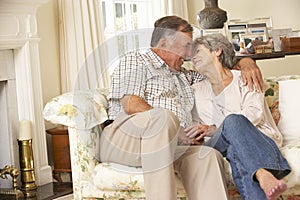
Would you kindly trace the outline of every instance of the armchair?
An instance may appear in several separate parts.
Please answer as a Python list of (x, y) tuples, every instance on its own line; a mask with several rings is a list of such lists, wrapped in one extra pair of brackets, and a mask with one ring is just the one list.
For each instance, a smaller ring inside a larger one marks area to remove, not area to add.
[[(101, 132), (101, 125), (107, 118), (106, 110), (107, 106), (106, 94), (107, 90), (96, 90), (94, 91), (78, 91), (71, 93), (66, 93), (54, 98), (45, 105), (44, 112), (44, 118), (53, 123), (68, 126), (69, 133), (73, 184), (74, 199), (135, 199), (145, 199), (142, 172), (140, 168), (129, 167), (113, 163), (101, 163), (99, 160), (99, 139)], [(299, 132), (298, 135), (294, 136), (289, 135), (289, 140), (281, 149), (290, 164), (293, 172), (287, 176), (288, 190), (279, 198), (283, 200), (300, 200), (300, 136)], [(282, 77), (265, 79), (266, 87), (265, 96), (276, 122), (279, 121), (280, 114), (278, 104), (279, 98), (278, 85), (278, 81), (286, 79), (300, 78), (294, 76)], [(229, 163), (224, 158), (225, 168), (225, 174), (227, 182), (229, 199), (241, 199), (235, 186), (231, 176), (231, 171)], [(177, 177), (178, 199), (187, 199), (184, 189), (179, 177)]]
[[(130, 167), (125, 166), (114, 163), (99, 163), (99, 138), (102, 130), (101, 125), (107, 118), (106, 110), (107, 106), (106, 94), (107, 90), (96, 90), (94, 91), (77, 91), (73, 93), (66, 93), (54, 98), (45, 105), (44, 112), (45, 119), (50, 121), (55, 124), (61, 124), (67, 126), (69, 133), (72, 175), (74, 199), (92, 199), (96, 198), (109, 199), (144, 199), (143, 176), (140, 168)], [(185, 199), (185, 193), (179, 177), (177, 177), (178, 191), (178, 195), (179, 199)]]

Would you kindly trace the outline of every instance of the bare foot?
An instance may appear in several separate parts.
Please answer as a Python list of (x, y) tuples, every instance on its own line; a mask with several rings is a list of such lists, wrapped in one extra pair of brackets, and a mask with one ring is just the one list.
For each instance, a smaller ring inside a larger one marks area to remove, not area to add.
[(279, 180), (275, 177), (268, 171), (262, 168), (256, 172), (256, 177), (259, 182), (261, 188), (262, 188), (266, 195), (268, 199), (269, 200), (277, 200), (277, 199), (286, 189), (287, 188), (286, 183), (283, 179), (281, 180)]

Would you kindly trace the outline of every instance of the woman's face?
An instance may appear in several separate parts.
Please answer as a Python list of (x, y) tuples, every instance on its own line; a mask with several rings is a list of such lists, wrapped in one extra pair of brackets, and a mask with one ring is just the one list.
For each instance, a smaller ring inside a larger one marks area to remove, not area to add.
[(210, 51), (205, 45), (201, 44), (199, 44), (196, 49), (192, 59), (195, 69), (200, 73), (205, 74), (206, 71), (209, 70), (210, 67), (213, 62), (214, 58), (215, 60), (216, 54), (212, 52), (210, 52)]

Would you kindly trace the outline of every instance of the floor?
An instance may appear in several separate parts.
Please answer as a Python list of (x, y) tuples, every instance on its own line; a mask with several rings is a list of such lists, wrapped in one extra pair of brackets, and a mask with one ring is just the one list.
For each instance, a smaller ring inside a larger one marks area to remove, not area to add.
[[(60, 197), (67, 196), (72, 196), (73, 191), (72, 184), (71, 182), (60, 182), (62, 183), (56, 182), (52, 182), (38, 187), (36, 191), (32, 190), (30, 190), (34, 197), (29, 197), (23, 199), (28, 200), (51, 200), (56, 199)], [(0, 198), (0, 199), (4, 199), (2, 198)]]
[[(71, 173), (62, 173), (60, 174), (61, 180), (64, 182), (57, 182), (57, 180), (53, 179), (53, 182), (42, 186), (38, 187), (37, 193), (37, 197), (34, 199), (31, 200), (47, 200), (60, 199), (59, 197), (67, 196), (73, 193), (72, 182), (71, 177)], [(71, 198), (68, 198), (67, 199), (68, 200)], [(65, 199), (63, 199), (63, 200), (67, 200)]]
[(34, 198), (30, 198), (30, 200), (50, 200), (63, 196), (73, 193), (72, 183), (70, 182), (60, 182), (62, 183), (56, 182), (52, 182), (54, 183), (51, 183), (44, 185), (38, 187), (36, 197)]
[(57, 183), (59, 182), (54, 182), (52, 183), (51, 183), (40, 186), (35, 190), (27, 190), (26, 193), (30, 194), (31, 197), (24, 197), (24, 198), (20, 196), (20, 192), (22, 195), (22, 191), (18, 189), (19, 190), (15, 190), (8, 188), (1, 188), (0, 195), (0, 200), (18, 199), (21, 200), (55, 200), (73, 200), (73, 192), (72, 183), (70, 182), (65, 182)]

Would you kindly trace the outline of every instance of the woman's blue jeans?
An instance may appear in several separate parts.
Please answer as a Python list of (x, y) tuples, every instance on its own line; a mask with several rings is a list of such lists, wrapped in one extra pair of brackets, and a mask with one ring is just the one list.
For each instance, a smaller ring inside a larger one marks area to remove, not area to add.
[(245, 117), (242, 115), (233, 114), (226, 117), (214, 136), (210, 140), (206, 142), (206, 145), (217, 149), (230, 163), (232, 170), (232, 175), (235, 183), (241, 195), (244, 200), (263, 200), (267, 198), (264, 192), (261, 188), (255, 176), (256, 171), (260, 168), (263, 168), (271, 172), (276, 178), (281, 179), (291, 171), (288, 163), (279, 150), (279, 149), (273, 140), (261, 132)]

